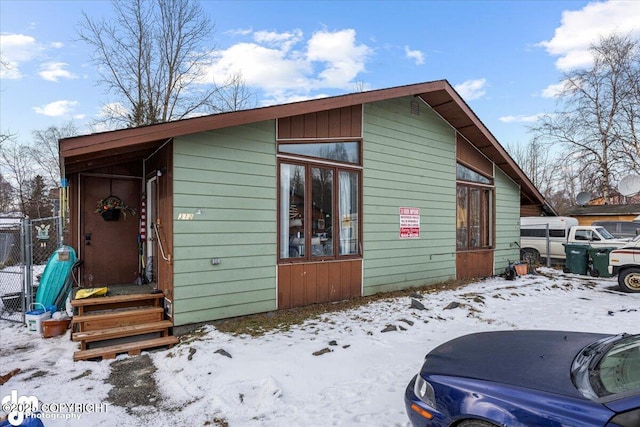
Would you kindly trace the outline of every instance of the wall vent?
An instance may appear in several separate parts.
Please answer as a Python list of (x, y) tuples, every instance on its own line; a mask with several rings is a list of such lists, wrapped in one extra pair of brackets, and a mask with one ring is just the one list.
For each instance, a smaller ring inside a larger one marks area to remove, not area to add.
[(416, 115), (420, 115), (420, 105), (418, 101), (414, 98), (411, 102), (410, 104), (410, 108), (411, 114)]

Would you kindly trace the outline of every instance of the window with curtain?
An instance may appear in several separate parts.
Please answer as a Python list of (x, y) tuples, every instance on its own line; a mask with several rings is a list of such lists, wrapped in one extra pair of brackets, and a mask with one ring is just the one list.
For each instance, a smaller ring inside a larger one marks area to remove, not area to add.
[(456, 247), (460, 250), (486, 249), (493, 247), (493, 226), (494, 222), (493, 203), (494, 193), (493, 180), (458, 163), (457, 167), (456, 208)]
[[(289, 261), (296, 260), (333, 259), (346, 256), (358, 256), (360, 252), (360, 205), (359, 189), (361, 172), (335, 163), (327, 164), (302, 158), (291, 159), (287, 158), (280, 161), (279, 218), (279, 259)], [(323, 143), (318, 144), (304, 144), (280, 144), (279, 151), (287, 154), (300, 151), (307, 155), (316, 154), (323, 159), (334, 160), (339, 159), (346, 162), (359, 161), (359, 149), (354, 149), (350, 144), (348, 149), (341, 149), (340, 145)], [(302, 145), (306, 146), (304, 150), (298, 149)]]

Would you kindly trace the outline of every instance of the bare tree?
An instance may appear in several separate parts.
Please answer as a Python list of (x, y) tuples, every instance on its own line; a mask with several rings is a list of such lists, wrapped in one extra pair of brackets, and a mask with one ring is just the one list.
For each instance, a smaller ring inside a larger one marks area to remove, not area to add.
[(553, 173), (556, 167), (555, 162), (548, 147), (542, 144), (538, 139), (534, 138), (527, 145), (512, 145), (506, 144), (506, 148), (510, 155), (525, 173), (540, 192), (546, 197), (554, 190), (556, 175)]
[(510, 155), (525, 173), (551, 206), (559, 213), (563, 213), (568, 207), (572, 205), (576, 195), (580, 190), (580, 180), (579, 171), (574, 170), (571, 165), (562, 158), (557, 156), (557, 150), (547, 144), (543, 144), (538, 138), (533, 138), (528, 144), (515, 146), (507, 144), (505, 147)]
[[(583, 190), (593, 191), (601, 195), (608, 204), (610, 200), (612, 185), (622, 172), (621, 167), (624, 154), (629, 148), (628, 133), (630, 124), (637, 129), (638, 98), (633, 99), (633, 92), (628, 89), (629, 76), (637, 75), (639, 41), (629, 37), (615, 34), (601, 39), (590, 50), (593, 57), (593, 65), (587, 69), (577, 69), (564, 74), (564, 88), (559, 97), (560, 111), (542, 117), (540, 123), (532, 128), (537, 138), (548, 144), (558, 144), (564, 148), (564, 159), (573, 166), (578, 165), (581, 174), (590, 173), (589, 179), (584, 182), (586, 186)], [(624, 117), (631, 116), (629, 120)]]
[(33, 132), (34, 145), (28, 148), (28, 152), (34, 161), (40, 168), (39, 174), (43, 177), (46, 184), (53, 187), (58, 187), (61, 175), (59, 159), (58, 140), (64, 138), (75, 136), (78, 134), (78, 130), (73, 122), (71, 121), (59, 127), (53, 126), (43, 130), (37, 130)]
[(175, 120), (207, 111), (216, 90), (212, 85), (204, 86), (202, 72), (210, 62), (215, 48), (209, 38), (215, 28), (197, 0), (112, 0), (115, 16), (113, 20), (93, 20), (85, 12), (79, 27), (80, 38), (94, 48), (93, 60), (100, 70), (101, 81), (123, 106), (125, 110), (113, 109), (109, 118), (112, 123), (131, 127)]
[(23, 212), (27, 202), (29, 183), (35, 174), (31, 162), (31, 157), (27, 146), (18, 144), (15, 140), (5, 141), (0, 152), (0, 168), (3, 172), (3, 177), (11, 182), (15, 195), (18, 209)]
[(364, 81), (360, 80), (358, 80), (354, 82), (353, 87), (353, 91), (356, 92), (363, 92), (366, 90), (366, 86)]
[(243, 78), (241, 72), (237, 72), (230, 75), (228, 79), (220, 86), (216, 85), (216, 89), (211, 107), (213, 111), (220, 112), (227, 112), (253, 108), (257, 105), (255, 94), (249, 91), (246, 86)]
[[(0, 147), (2, 147), (3, 142), (4, 142), (11, 139), (16, 136), (15, 135), (8, 131), (0, 130)], [(1, 51), (0, 53), (0, 67), (7, 69), (11, 69), (8, 63), (1, 57)]]
[(615, 131), (619, 143), (616, 148), (618, 156), (621, 160), (622, 166), (626, 169), (625, 173), (634, 173), (640, 175), (640, 41), (627, 40), (624, 47), (629, 53), (620, 56), (619, 60), (624, 61), (621, 90), (624, 90), (624, 98), (629, 101), (621, 103), (620, 108), (621, 112), (616, 124)]
[(0, 214), (10, 212), (13, 208), (12, 204), (13, 196), (13, 188), (9, 182), (3, 177), (2, 173), (0, 173)]
[(8, 132), (1, 131), (0, 134), (0, 147), (2, 147), (2, 144), (6, 141), (11, 139), (11, 138), (15, 137), (15, 134), (12, 134)]

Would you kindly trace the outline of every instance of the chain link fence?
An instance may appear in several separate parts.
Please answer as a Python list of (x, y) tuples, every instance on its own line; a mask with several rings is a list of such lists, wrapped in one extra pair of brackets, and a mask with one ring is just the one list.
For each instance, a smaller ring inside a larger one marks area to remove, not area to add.
[(25, 219), (0, 218), (0, 319), (24, 323), (26, 311), (30, 310), (35, 298), (40, 275), (42, 274), (49, 258), (61, 244), (62, 234), (60, 217), (52, 217), (33, 220)]

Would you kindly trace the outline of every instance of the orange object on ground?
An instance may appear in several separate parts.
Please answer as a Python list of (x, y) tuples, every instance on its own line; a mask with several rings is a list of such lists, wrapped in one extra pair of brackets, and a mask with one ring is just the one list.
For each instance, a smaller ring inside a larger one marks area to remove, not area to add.
[(43, 337), (48, 338), (58, 336), (64, 334), (68, 328), (71, 320), (70, 318), (66, 318), (57, 320), (53, 319), (42, 321), (42, 331)]

